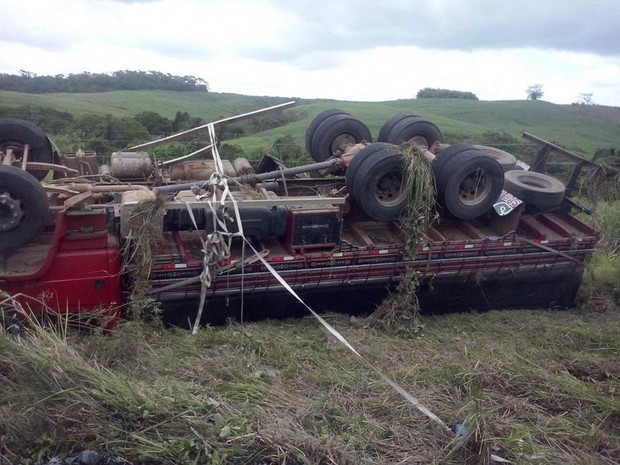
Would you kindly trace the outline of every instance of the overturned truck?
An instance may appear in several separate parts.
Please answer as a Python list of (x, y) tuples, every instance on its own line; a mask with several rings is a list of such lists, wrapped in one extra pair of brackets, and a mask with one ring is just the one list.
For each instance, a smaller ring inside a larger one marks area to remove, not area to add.
[[(34, 312), (57, 312), (79, 316), (98, 312), (112, 326), (139, 287), (143, 296), (159, 303), (170, 321), (181, 324), (203, 307), (203, 321), (218, 323), (244, 312), (245, 319), (299, 315), (307, 310), (289, 295), (292, 290), (316, 311), (369, 311), (413, 269), (419, 281), (418, 297), (424, 311), (526, 307), (570, 306), (574, 302), (586, 261), (597, 243), (597, 233), (570, 213), (577, 205), (568, 197), (582, 169), (595, 164), (527, 133), (525, 137), (541, 146), (531, 167), (503, 150), (464, 143), (446, 145), (439, 127), (417, 115), (400, 112), (384, 124), (375, 143), (363, 122), (340, 110), (326, 110), (313, 119), (306, 133), (306, 147), (314, 163), (290, 168), (268, 155), (254, 168), (244, 159), (229, 161), (219, 158), (214, 129), (219, 122), (113, 154), (106, 164), (91, 153), (61, 154), (38, 128), (22, 120), (0, 118), (0, 289)], [(427, 166), (434, 192), (424, 193), (432, 202), (432, 214), (412, 249), (406, 207), (411, 198), (411, 158)], [(203, 150), (164, 163), (153, 159), (144, 150), (200, 130), (209, 132), (212, 143)], [(554, 151), (576, 163), (567, 185), (543, 173), (547, 156)], [(229, 122), (289, 106), (283, 105), (223, 120)], [(197, 158), (211, 152), (211, 159)]]

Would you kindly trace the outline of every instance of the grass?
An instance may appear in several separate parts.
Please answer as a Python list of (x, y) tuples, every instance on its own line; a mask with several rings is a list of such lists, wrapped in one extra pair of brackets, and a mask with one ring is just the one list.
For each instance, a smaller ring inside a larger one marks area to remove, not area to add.
[[(358, 102), (298, 100), (298, 107), (293, 111), (301, 111), (306, 117), (282, 127), (226, 142), (239, 145), (248, 153), (259, 148), (269, 149), (276, 138), (290, 133), (303, 148), (305, 131), (313, 117), (324, 109), (339, 108), (349, 112), (367, 125), (375, 138), (384, 122), (399, 111), (410, 111), (423, 116), (438, 125), (450, 141), (471, 137), (484, 144), (487, 131), (505, 132), (519, 139), (522, 131), (529, 131), (548, 140), (554, 141), (589, 158), (596, 149), (620, 146), (620, 108), (595, 106), (557, 105), (541, 101), (480, 101), (453, 99), (407, 99), (385, 102)], [(234, 94), (193, 92), (151, 91), (121, 91), (87, 94), (28, 94), (0, 91), (0, 106), (15, 106), (26, 105), (50, 107), (77, 115), (86, 113), (111, 114), (118, 116), (132, 116), (143, 111), (154, 111), (168, 118), (173, 118), (178, 110), (210, 121), (281, 103), (296, 98), (246, 96)]]
[(0, 407), (0, 451), (8, 463), (28, 463), (53, 456), (65, 456), (87, 448), (137, 463), (317, 463), (360, 464), (429, 463), (444, 464), (487, 463), (491, 453), (521, 464), (613, 464), (620, 456), (620, 401), (616, 398), (620, 383), (620, 312), (579, 309), (568, 311), (521, 311), (477, 313), (425, 317), (423, 329), (407, 335), (392, 333), (343, 316), (327, 315), (328, 320), (369, 360), (448, 423), (461, 422), (471, 433), (465, 438), (455, 438), (430, 421), (310, 319), (259, 323), (202, 329), (195, 337), (186, 332), (129, 321), (109, 337), (36, 329), (27, 337), (19, 339), (0, 334), (0, 380), (4, 389)]
[(620, 109), (612, 109), (611, 114), (617, 113), (617, 119), (612, 120), (599, 117), (595, 109), (591, 112), (578, 106), (556, 105), (545, 102), (521, 101), (505, 101), (495, 102), (448, 99), (418, 99), (376, 103), (350, 102), (301, 103), (301, 110), (306, 114), (305, 118), (282, 127), (226, 142), (239, 145), (248, 152), (257, 147), (269, 148), (276, 138), (285, 134), (293, 135), (299, 145), (304, 146), (305, 131), (313, 117), (325, 109), (338, 108), (348, 112), (365, 123), (375, 139), (384, 122), (398, 112), (405, 111), (416, 113), (437, 124), (448, 141), (452, 142), (465, 139), (472, 139), (483, 144), (488, 142), (487, 132), (505, 132), (520, 140), (522, 131), (527, 131), (547, 140), (554, 141), (589, 159), (597, 148), (606, 147), (618, 147), (620, 143)]

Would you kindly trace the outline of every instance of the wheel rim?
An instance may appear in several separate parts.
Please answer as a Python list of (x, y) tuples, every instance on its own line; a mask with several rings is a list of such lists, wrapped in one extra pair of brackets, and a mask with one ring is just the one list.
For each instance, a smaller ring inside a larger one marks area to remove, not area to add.
[(0, 191), (0, 232), (3, 232), (11, 230), (17, 227), (22, 221), (24, 214), (21, 204), (21, 201), (10, 193), (5, 191)]
[(398, 205), (402, 202), (403, 197), (406, 193), (404, 189), (405, 181), (402, 171), (391, 171), (380, 177), (375, 186), (375, 198), (377, 203), (383, 207), (389, 208)]
[(490, 178), (484, 169), (477, 169), (464, 177), (459, 186), (459, 198), (464, 205), (471, 206), (477, 205), (486, 200), (492, 188), (492, 183)]
[(331, 154), (334, 155), (345, 152), (347, 147), (351, 145), (356, 145), (356, 140), (354, 135), (349, 133), (343, 133), (335, 137), (331, 144), (330, 149)]

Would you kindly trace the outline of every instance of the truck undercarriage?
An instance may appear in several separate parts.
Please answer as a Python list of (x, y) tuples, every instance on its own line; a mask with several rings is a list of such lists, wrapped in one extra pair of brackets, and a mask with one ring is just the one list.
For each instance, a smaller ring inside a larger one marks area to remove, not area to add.
[[(295, 302), (274, 271), (315, 310), (367, 312), (413, 270), (419, 282), (418, 297), (424, 312), (474, 309), (572, 306), (585, 265), (597, 242), (598, 234), (570, 213), (574, 205), (565, 194), (573, 188), (527, 166), (502, 150), (467, 144), (445, 145), (439, 128), (415, 115), (401, 113), (385, 123), (375, 144), (362, 122), (341, 111), (329, 110), (317, 116), (308, 129), (305, 143), (315, 163), (290, 169), (268, 155), (255, 169), (244, 159), (220, 160), (212, 124), (198, 129), (211, 133), (213, 160), (192, 160), (202, 152), (161, 164), (142, 151), (154, 142), (113, 154), (107, 167), (92, 154), (60, 155), (36, 127), (18, 120), (0, 119), (0, 288), (31, 310), (80, 315), (101, 311), (111, 326), (121, 316), (136, 283), (129, 274), (140, 241), (149, 243), (148, 260), (139, 263), (143, 295), (160, 303), (171, 321), (183, 325), (203, 304), (203, 321), (218, 323), (230, 317), (260, 318), (303, 314), (304, 308)], [(427, 166), (437, 195), (426, 230), (412, 251), (406, 213), (411, 176), (406, 166), (411, 155)], [(544, 140), (532, 168), (544, 169), (545, 156), (558, 148)], [(579, 161), (570, 181), (575, 183), (582, 168), (593, 164), (571, 153), (569, 159)], [(143, 217), (144, 205), (151, 205), (153, 216)], [(40, 182), (49, 170), (54, 170), (54, 179)]]

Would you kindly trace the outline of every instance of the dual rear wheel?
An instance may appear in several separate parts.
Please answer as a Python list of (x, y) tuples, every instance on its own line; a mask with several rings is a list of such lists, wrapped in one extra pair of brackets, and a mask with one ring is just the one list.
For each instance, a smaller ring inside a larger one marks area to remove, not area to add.
[[(438, 204), (457, 218), (470, 219), (480, 216), (491, 208), (499, 196), (503, 187), (504, 173), (499, 163), (468, 145), (450, 151), (442, 157), (437, 157), (439, 169), (431, 165), (436, 186)], [(386, 143), (376, 143), (369, 145), (356, 154), (345, 175), (345, 180), (348, 191), (358, 205), (367, 215), (376, 220), (393, 220), (398, 219), (406, 205), (409, 198), (406, 163), (400, 146)]]
[(47, 174), (48, 170), (31, 170), (25, 171), (15, 166), (2, 164), (4, 156), (10, 151), (14, 161), (21, 162), (24, 156), (26, 146), (28, 146), (27, 162), (53, 163), (53, 151), (51, 143), (47, 137), (38, 127), (24, 120), (13, 118), (0, 118), (0, 251), (15, 249), (29, 242), (39, 234), (47, 223), (49, 210), (47, 195), (40, 182)]

